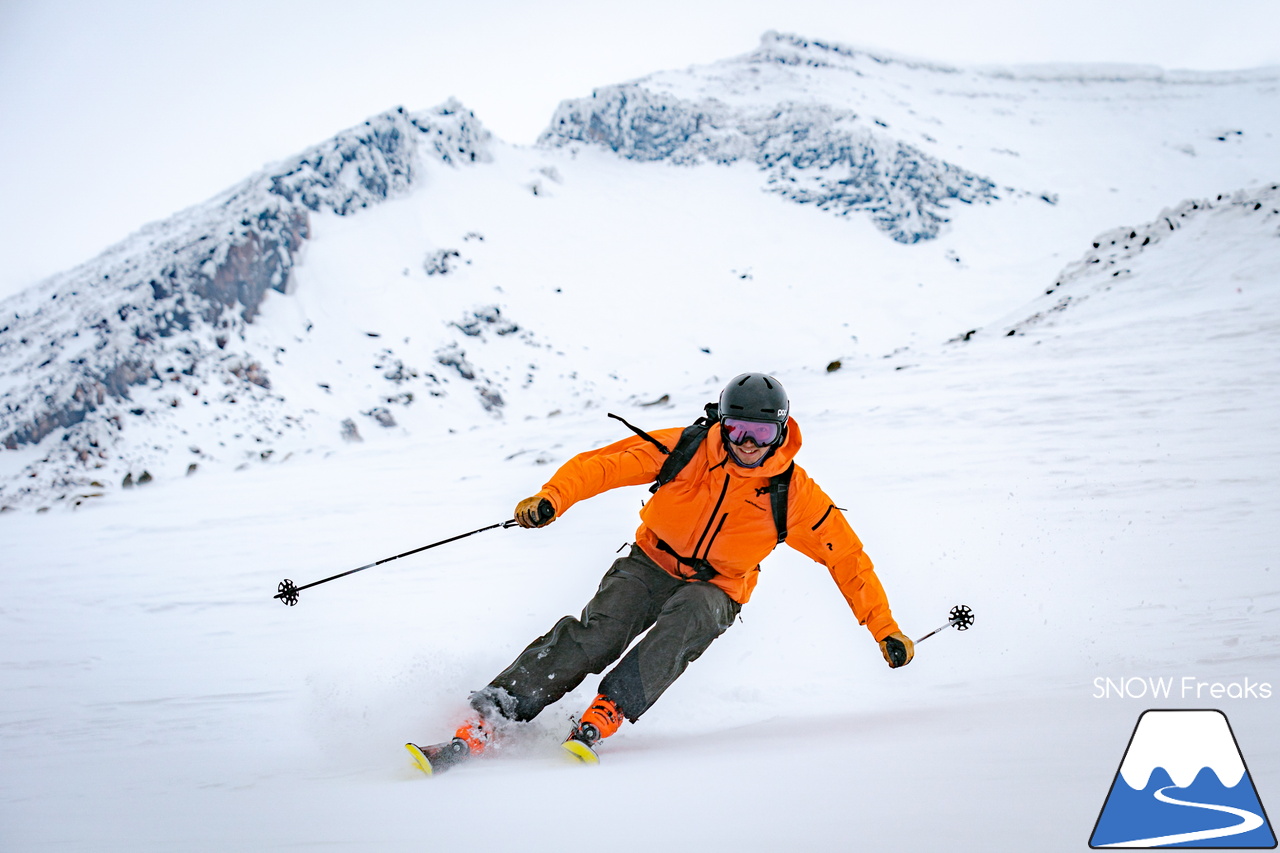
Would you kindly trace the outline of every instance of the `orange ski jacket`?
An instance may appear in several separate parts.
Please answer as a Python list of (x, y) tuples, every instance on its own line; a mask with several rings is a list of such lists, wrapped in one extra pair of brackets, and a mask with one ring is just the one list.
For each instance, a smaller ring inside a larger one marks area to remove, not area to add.
[[(801, 445), (801, 432), (794, 419), (788, 420), (787, 439), (759, 468), (747, 469), (733, 462), (721, 439), (719, 424), (713, 425), (692, 459), (675, 479), (660, 488), (643, 507), (635, 541), (646, 554), (671, 575), (688, 579), (693, 572), (660, 544), (689, 560), (706, 559), (717, 572), (710, 580), (738, 603), (747, 603), (758, 580), (761, 562), (777, 545), (777, 534), (768, 494), (769, 478), (788, 469)], [(857, 619), (879, 640), (899, 630), (874, 567), (855, 532), (827, 494), (797, 464), (792, 475), (788, 503), (786, 544), (826, 566)], [(552, 503), (558, 517), (578, 502), (617, 487), (652, 483), (666, 458), (654, 445), (637, 435), (573, 457), (559, 468), (538, 494)], [(653, 437), (670, 448), (678, 442), (680, 427), (652, 432)]]

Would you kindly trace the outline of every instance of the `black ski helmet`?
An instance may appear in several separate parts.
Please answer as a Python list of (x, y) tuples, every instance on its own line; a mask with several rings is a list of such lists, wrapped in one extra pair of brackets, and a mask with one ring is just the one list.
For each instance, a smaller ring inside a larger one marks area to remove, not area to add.
[(759, 373), (744, 373), (731, 380), (721, 393), (719, 404), (719, 414), (721, 418), (738, 418), (752, 421), (777, 423), (780, 427), (778, 444), (782, 442), (789, 413), (789, 401), (786, 393), (780, 382), (774, 377)]

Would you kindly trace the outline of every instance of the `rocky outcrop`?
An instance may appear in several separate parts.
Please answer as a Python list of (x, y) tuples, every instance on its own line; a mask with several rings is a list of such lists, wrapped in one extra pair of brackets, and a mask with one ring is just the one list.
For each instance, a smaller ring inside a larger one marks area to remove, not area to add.
[(78, 460), (115, 441), (124, 423), (142, 411), (130, 401), (135, 389), (186, 379), (194, 392), (207, 383), (270, 389), (266, 368), (256, 364), (252, 377), (242, 372), (250, 359), (233, 359), (228, 349), (257, 315), (268, 292), (288, 293), (299, 254), (312, 232), (311, 217), (321, 213), (346, 216), (409, 191), (424, 163), (467, 164), (488, 161), (489, 134), (463, 106), (452, 101), (432, 110), (410, 114), (400, 107), (380, 115), (253, 177), (213, 199), (146, 228), (87, 263), (0, 303), (0, 445), (9, 450), (36, 444), (60, 430), (76, 429), (66, 455)]
[(971, 329), (952, 339), (949, 343), (965, 343), (980, 337), (1024, 335), (1101, 294), (1128, 286), (1135, 279), (1133, 270), (1147, 253), (1156, 252), (1168, 241), (1178, 239), (1179, 234), (1190, 227), (1205, 227), (1206, 222), (1214, 222), (1221, 231), (1237, 234), (1255, 232), (1269, 240), (1280, 233), (1280, 184), (1269, 184), (1204, 198), (1189, 199), (1161, 211), (1155, 219), (1141, 225), (1120, 227), (1098, 235), (1080, 258), (1067, 265), (1053, 282), (1025, 313), (1020, 313), (991, 329)]
[[(893, 136), (878, 121), (843, 107), (810, 99), (734, 105), (716, 96), (695, 97), (668, 92), (650, 79), (596, 89), (589, 98), (562, 102), (538, 142), (542, 146), (557, 148), (580, 144), (604, 147), (625, 158), (644, 161), (666, 161), (677, 165), (754, 163), (765, 176), (765, 188), (792, 201), (815, 206), (839, 215), (865, 213), (896, 242), (909, 243), (935, 238), (947, 221), (950, 203), (989, 203), (1001, 197), (994, 181), (937, 158)], [(739, 61), (740, 66), (796, 63), (797, 45), (767, 40), (760, 50)], [(710, 87), (711, 91), (731, 91), (733, 86)], [(723, 74), (732, 65), (717, 65)]]

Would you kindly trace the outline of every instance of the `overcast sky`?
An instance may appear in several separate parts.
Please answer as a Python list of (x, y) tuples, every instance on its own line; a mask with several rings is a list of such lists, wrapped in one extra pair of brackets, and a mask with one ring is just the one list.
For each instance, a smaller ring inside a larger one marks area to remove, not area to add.
[(417, 0), (296, 0), (118, 0), (0, 0), (0, 298), (88, 259), (147, 223), (208, 198), (250, 174), (393, 106), (424, 110), (456, 95), (494, 134), (511, 143), (531, 144), (561, 99), (586, 95), (597, 86), (746, 53), (769, 29), (961, 65), (1049, 62), (1121, 62), (1213, 71), (1280, 64), (1280, 0), (882, 0), (653, 0), (623, 4), (597, 0)]

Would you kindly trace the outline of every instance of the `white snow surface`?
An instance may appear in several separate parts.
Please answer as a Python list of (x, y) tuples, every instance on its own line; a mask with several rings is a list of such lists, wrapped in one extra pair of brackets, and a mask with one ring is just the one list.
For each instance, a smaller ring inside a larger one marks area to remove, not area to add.
[[(618, 851), (722, 849), (1083, 850), (1138, 716), (1147, 707), (1221, 708), (1229, 717), (1263, 803), (1280, 795), (1280, 566), (1280, 444), (1280, 202), (1276, 81), (1264, 72), (1176, 77), (1148, 70), (971, 72), (829, 52), (828, 66), (740, 60), (652, 79), (682, 98), (714, 76), (801, 75), (791, 92), (843, 86), (871, 100), (852, 109), (929, 134), (912, 143), (1017, 192), (955, 211), (937, 238), (903, 245), (859, 215), (840, 216), (766, 192), (757, 166), (636, 162), (585, 143), (527, 149), (492, 142), (490, 163), (430, 167), (417, 189), (347, 217), (316, 212), (287, 293), (271, 292), (231, 349), (259, 355), (272, 383), (253, 409), (175, 407), (172, 416), (127, 425), (134, 453), (157, 479), (69, 509), (0, 514), (0, 848), (7, 850), (563, 850), (588, 845)], [(974, 628), (929, 638), (909, 667), (891, 672), (821, 567), (783, 546), (765, 562), (761, 584), (737, 623), (642, 718), (603, 743), (599, 767), (566, 765), (557, 744), (596, 691), (592, 676), (495, 755), (429, 780), (413, 769), (401, 744), (446, 739), (476, 690), (564, 614), (577, 613), (634, 527), (644, 487), (615, 491), (578, 506), (545, 530), (493, 530), (309, 590), (292, 609), (271, 598), (283, 577), (303, 584), (503, 519), (567, 457), (626, 435), (607, 410), (648, 428), (687, 424), (730, 376), (769, 370), (785, 383), (807, 442), (798, 460), (843, 508), (872, 556), (903, 631), (919, 637), (962, 602), (976, 611)], [(1096, 698), (1095, 678), (1271, 684), (1270, 697)], [(46, 444), (0, 452), (0, 474), (16, 474), (49, 452)], [(364, 416), (380, 399), (413, 390), (414, 401), (383, 402), (396, 426)], [(456, 262), (452, 273), (427, 276), (424, 257)], [(342, 418), (357, 421), (362, 443), (338, 438)], [(388, 384), (396, 358), (419, 375)]]

